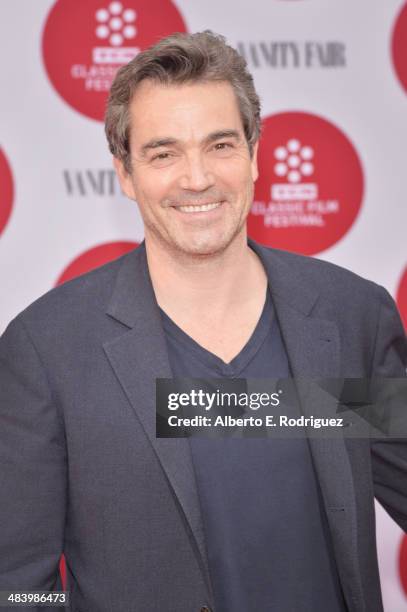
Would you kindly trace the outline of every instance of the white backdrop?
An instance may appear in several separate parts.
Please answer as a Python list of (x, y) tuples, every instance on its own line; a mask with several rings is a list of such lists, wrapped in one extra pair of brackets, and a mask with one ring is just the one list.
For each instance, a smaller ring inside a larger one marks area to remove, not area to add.
[[(268, 207), (273, 183), (294, 189), (296, 201), (302, 197), (312, 207), (303, 192), (312, 182), (318, 214), (315, 227), (304, 227), (311, 217), (297, 219), (287, 214), (252, 215), (249, 226), (253, 237), (264, 243), (314, 255), (350, 269), (385, 286), (399, 302), (403, 316), (407, 319), (407, 290), (400, 287), (406, 264), (406, 236), (407, 220), (405, 190), (407, 127), (407, 5), (404, 0), (204, 0), (121, 0), (2, 0), (0, 10), (0, 33), (2, 49), (0, 56), (1, 95), (0, 144), (0, 333), (18, 312), (54, 285), (70, 263), (85, 254), (71, 270), (72, 274), (87, 270), (91, 261), (101, 263), (111, 255), (110, 244), (139, 242), (144, 234), (137, 207), (122, 196), (115, 180), (100, 118), (109, 70), (97, 57), (107, 47), (115, 59), (153, 42), (164, 27), (164, 33), (183, 27), (190, 32), (209, 28), (226, 36), (247, 58), (262, 100), (263, 116), (270, 129), (261, 144), (261, 176), (255, 198)], [(381, 508), (377, 507), (380, 566), (386, 612), (407, 611), (407, 543), (402, 567), (400, 560), (402, 533)], [(296, 175), (275, 166), (289, 148), (295, 159), (301, 146), (312, 165)], [(325, 214), (330, 201), (336, 212)], [(287, 206), (284, 196), (278, 205)]]

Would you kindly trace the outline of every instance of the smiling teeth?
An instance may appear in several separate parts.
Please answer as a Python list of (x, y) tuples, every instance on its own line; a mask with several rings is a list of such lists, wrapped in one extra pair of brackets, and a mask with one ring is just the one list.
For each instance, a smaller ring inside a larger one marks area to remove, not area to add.
[(220, 202), (209, 204), (197, 206), (179, 206), (179, 209), (183, 212), (204, 212), (212, 210), (220, 206)]

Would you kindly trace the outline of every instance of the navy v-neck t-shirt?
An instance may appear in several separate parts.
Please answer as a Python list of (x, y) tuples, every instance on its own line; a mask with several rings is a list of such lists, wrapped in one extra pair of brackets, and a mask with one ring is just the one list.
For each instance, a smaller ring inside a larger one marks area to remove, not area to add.
[[(346, 608), (340, 587), (325, 515), (307, 439), (233, 438), (211, 439), (192, 436), (189, 440), (199, 496), (216, 612), (345, 612)], [(262, 314), (250, 339), (237, 356), (227, 364), (193, 340), (160, 309), (173, 378), (286, 378), (290, 376), (289, 362), (273, 307), (269, 290)]]

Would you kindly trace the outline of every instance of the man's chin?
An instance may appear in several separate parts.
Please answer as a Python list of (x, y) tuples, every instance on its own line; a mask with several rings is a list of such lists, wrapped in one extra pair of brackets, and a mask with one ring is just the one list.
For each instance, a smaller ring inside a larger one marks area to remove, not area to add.
[(150, 244), (155, 243), (158, 250), (163, 249), (173, 256), (178, 258), (195, 259), (203, 259), (220, 255), (242, 236), (243, 227), (237, 228), (232, 232), (230, 227), (228, 232), (224, 231), (212, 232), (195, 232), (188, 235), (183, 232), (168, 232), (167, 235), (150, 232), (146, 232), (146, 241), (150, 242), (149, 235), (152, 239)]
[(229, 228), (229, 231), (209, 232), (205, 235), (202, 233), (198, 235), (183, 236), (181, 241), (178, 237), (174, 237), (173, 246), (178, 253), (186, 257), (202, 259), (212, 257), (223, 254), (226, 250), (240, 242), (246, 243), (246, 237), (245, 226), (244, 223), (241, 227)]
[(202, 259), (215, 256), (222, 253), (232, 241), (223, 239), (184, 243), (178, 243), (176, 248), (179, 253), (186, 257)]

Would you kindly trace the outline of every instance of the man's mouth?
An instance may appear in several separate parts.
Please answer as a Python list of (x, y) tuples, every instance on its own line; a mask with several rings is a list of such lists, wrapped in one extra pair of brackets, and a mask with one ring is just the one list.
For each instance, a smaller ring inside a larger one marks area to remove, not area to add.
[(213, 210), (219, 207), (222, 203), (223, 202), (214, 202), (216, 203), (212, 203), (200, 205), (192, 205), (178, 206), (177, 209), (181, 211), (186, 213), (205, 212)]

